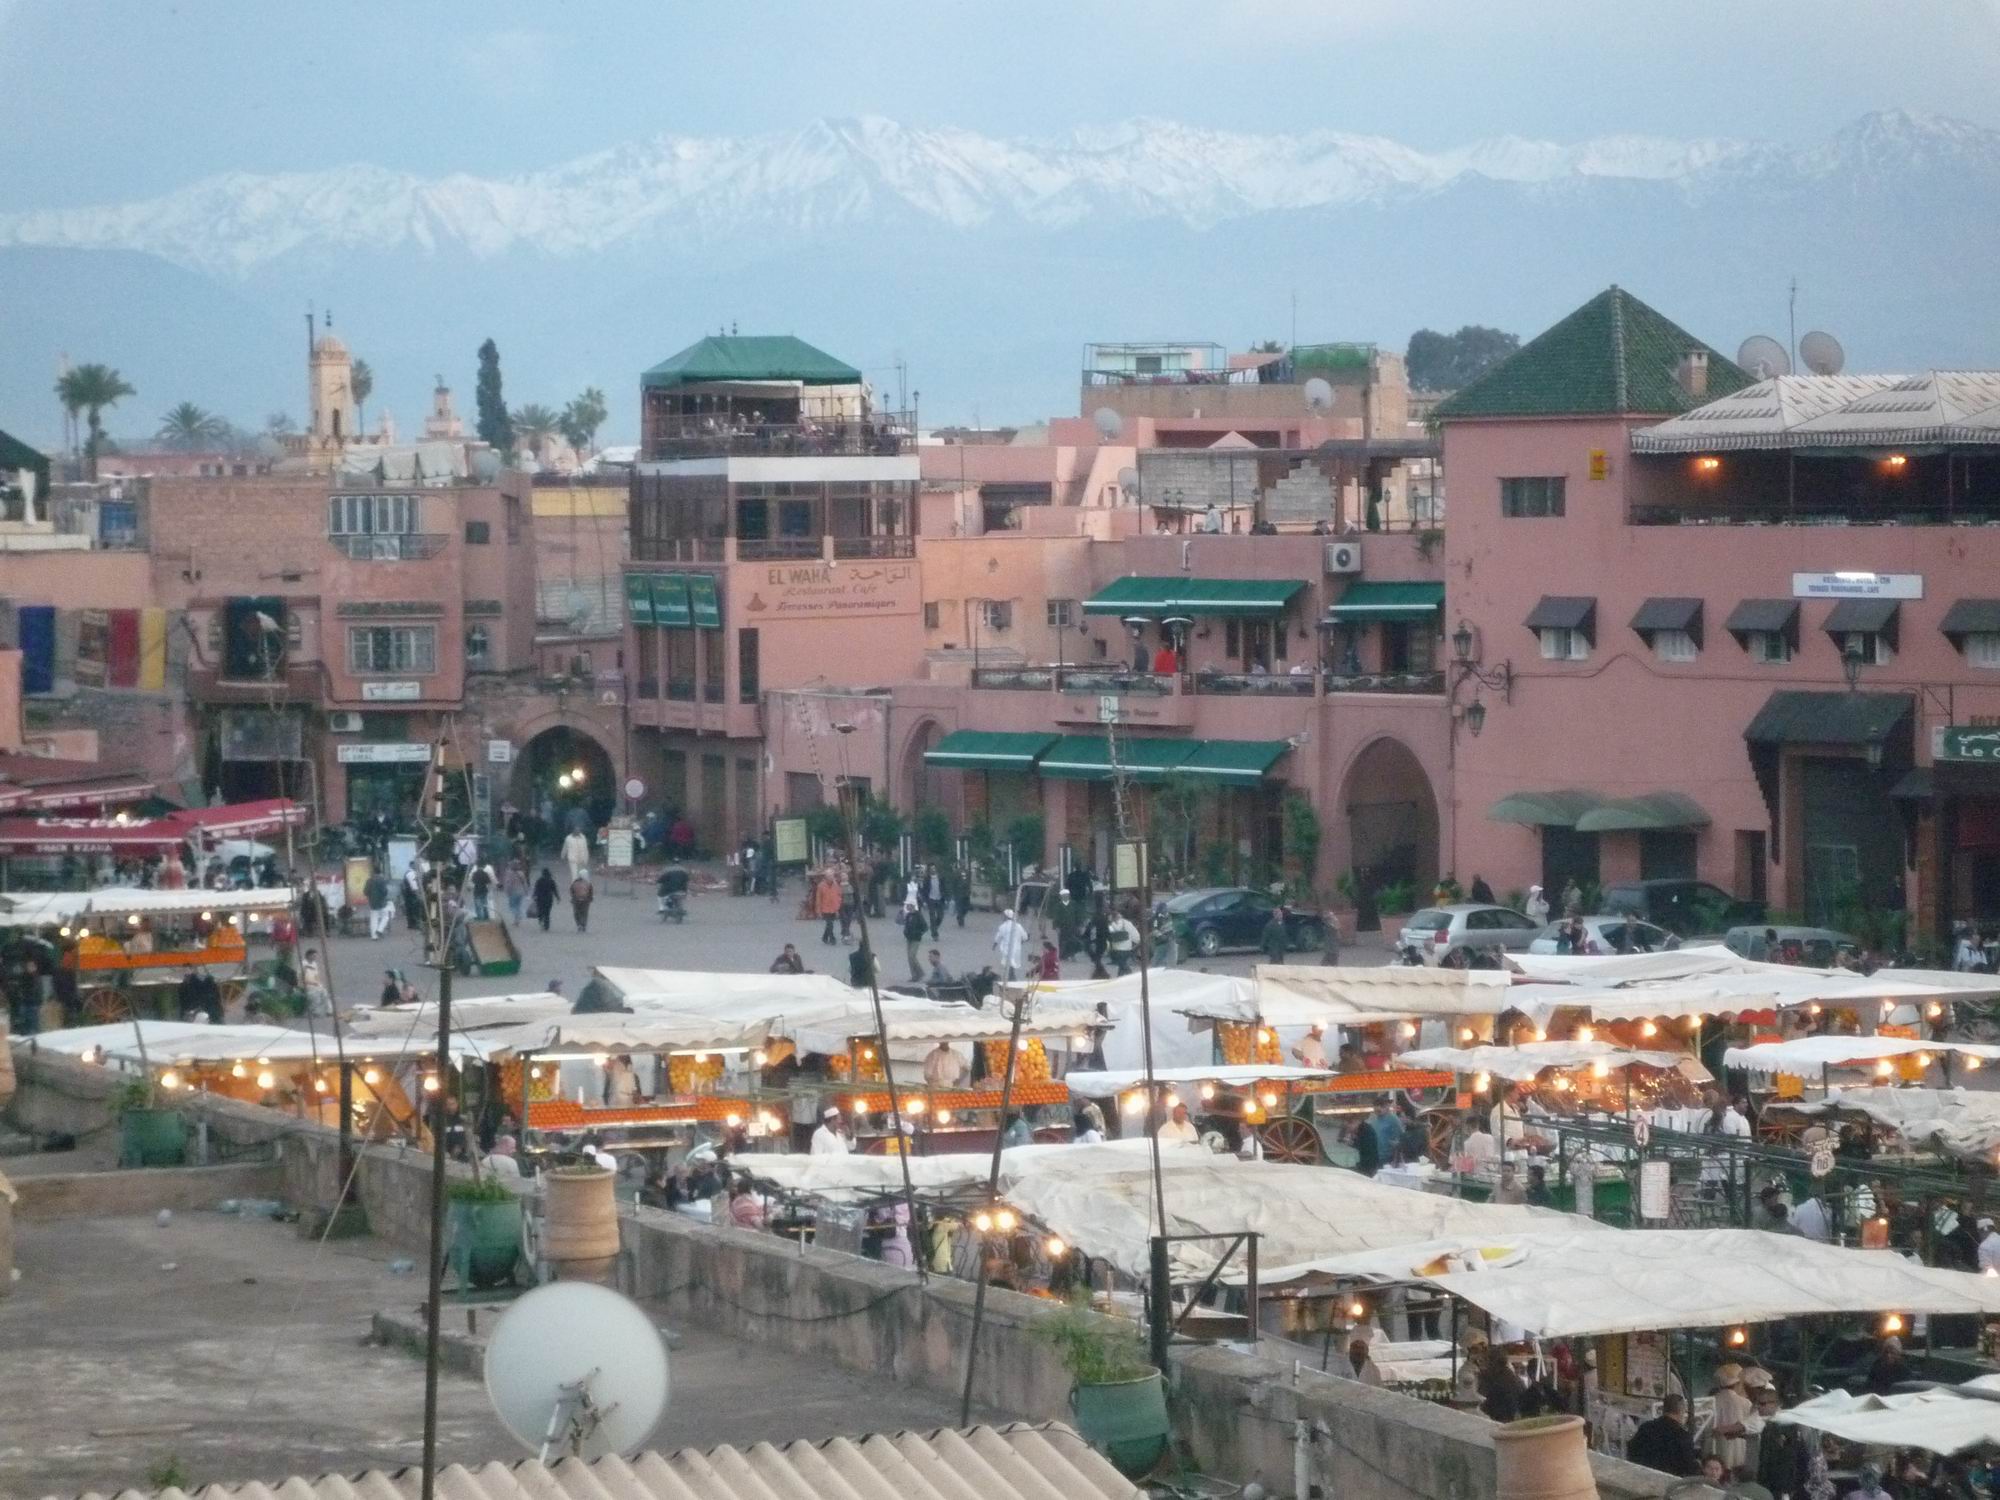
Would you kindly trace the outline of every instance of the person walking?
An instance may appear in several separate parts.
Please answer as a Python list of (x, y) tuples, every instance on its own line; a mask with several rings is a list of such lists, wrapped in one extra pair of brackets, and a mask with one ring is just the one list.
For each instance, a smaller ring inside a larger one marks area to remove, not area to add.
[(568, 864), (573, 881), (586, 879), (590, 852), (588, 839), (581, 829), (573, 828), (564, 838), (561, 848), (561, 858)]
[(901, 926), (906, 943), (906, 952), (911, 984), (920, 984), (924, 983), (924, 972), (920, 960), (920, 948), (929, 934), (929, 925), (923, 912), (915, 900), (910, 900), (904, 907)]
[(406, 868), (401, 884), (401, 895), (406, 928), (413, 932), (422, 930), (424, 922), (424, 909), (422, 895), (422, 887), (424, 875), (424, 863), (420, 857), (413, 860)]
[(830, 871), (822, 871), (814, 878), (812, 911), (824, 922), (820, 941), (825, 945), (837, 945), (839, 941), (835, 931), (835, 924), (841, 913), (841, 892)]
[(1112, 918), (1106, 931), (1106, 945), (1118, 976), (1123, 977), (1129, 974), (1137, 953), (1140, 937), (1137, 928), (1121, 910)]
[(503, 880), (503, 891), (507, 904), (511, 922), (518, 927), (522, 921), (529, 891), (529, 886), (524, 866), (517, 860), (509, 860)]
[(550, 931), (551, 918), (558, 896), (558, 887), (550, 869), (544, 865), (533, 887), (532, 898), (535, 915), (542, 931)]
[(1290, 934), (1287, 922), (1287, 908), (1281, 905), (1274, 909), (1260, 936), (1260, 949), (1266, 961), (1275, 964), (1283, 964), (1289, 954)]
[(945, 881), (937, 865), (934, 861), (928, 865), (923, 880), (923, 900), (928, 922), (930, 940), (935, 942), (939, 936), (945, 912), (947, 890)]
[(991, 945), (999, 957), (1004, 979), (1017, 980), (1023, 976), (1026, 951), (1027, 933), (1025, 927), (1018, 921), (1013, 908), (1006, 908)]
[(491, 897), (494, 881), (490, 866), (482, 862), (472, 868), (469, 878), (469, 884), (471, 888), (474, 920), (486, 921), (491, 919)]
[(1105, 979), (1111, 977), (1104, 962), (1108, 946), (1109, 922), (1101, 896), (1093, 905), (1083, 930), (1083, 947), (1091, 961), (1092, 971), (1089, 977), (1093, 979)]
[(579, 933), (587, 931), (590, 907), (594, 898), (594, 888), (586, 873), (579, 873), (571, 882), (569, 893), (576, 929)]
[(954, 912), (957, 927), (963, 930), (971, 905), (971, 874), (968, 866), (962, 864), (954, 866), (951, 883)]
[(392, 918), (391, 895), (389, 883), (379, 867), (372, 870), (364, 885), (364, 897), (368, 908), (370, 940), (379, 940), (387, 932)]

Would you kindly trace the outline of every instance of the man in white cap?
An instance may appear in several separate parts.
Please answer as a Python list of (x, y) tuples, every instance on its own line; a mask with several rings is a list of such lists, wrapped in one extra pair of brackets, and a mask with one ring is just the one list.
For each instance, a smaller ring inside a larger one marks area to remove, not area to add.
[(1292, 1055), (1303, 1068), (1326, 1069), (1329, 1065), (1323, 1042), (1325, 1027), (1319, 1023), (1313, 1023), (1304, 1037), (1291, 1049)]
[(1721, 1460), (1731, 1477), (1746, 1465), (1748, 1424), (1754, 1413), (1753, 1404), (1743, 1390), (1743, 1368), (1734, 1362), (1727, 1362), (1715, 1369), (1714, 1415), (1710, 1435), (1710, 1451)]
[(1525, 914), (1538, 925), (1546, 925), (1549, 919), (1550, 905), (1541, 885), (1531, 885), (1525, 905)]
[(1996, 1233), (1994, 1218), (1981, 1216), (1977, 1221), (1978, 1245), (1978, 1266), (1982, 1273), (2000, 1275), (2000, 1233)]
[(837, 1106), (829, 1105), (822, 1111), (821, 1120), (811, 1139), (810, 1155), (848, 1155), (852, 1148), (848, 1139), (841, 1129), (842, 1121), (841, 1112)]
[(1011, 981), (1020, 979), (1023, 974), (1027, 937), (1026, 929), (1017, 919), (1013, 908), (1007, 908), (1003, 914), (1003, 921), (996, 930), (992, 946), (999, 957), (1004, 978)]

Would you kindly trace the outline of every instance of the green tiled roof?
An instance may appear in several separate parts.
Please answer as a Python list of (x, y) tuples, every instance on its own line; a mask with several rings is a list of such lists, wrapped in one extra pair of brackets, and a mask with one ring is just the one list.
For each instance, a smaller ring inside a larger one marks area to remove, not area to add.
[(798, 381), (810, 385), (860, 384), (861, 372), (793, 336), (715, 336), (704, 338), (643, 373), (643, 388), (667, 388), (695, 383), (737, 381)]
[[(1623, 289), (1615, 286), (1596, 296), (1438, 406), (1435, 415), (1440, 422), (1469, 418), (1636, 414), (1674, 416), (1752, 384), (1751, 375)], [(1677, 380), (1678, 365), (1691, 349), (1708, 354), (1707, 392), (1692, 398)]]

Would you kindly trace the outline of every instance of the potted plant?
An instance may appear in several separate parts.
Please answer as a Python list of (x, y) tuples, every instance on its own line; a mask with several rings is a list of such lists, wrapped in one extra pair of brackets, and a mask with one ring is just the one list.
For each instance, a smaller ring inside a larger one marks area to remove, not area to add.
[(1135, 1478), (1151, 1470), (1165, 1451), (1171, 1436), (1162, 1373), (1150, 1365), (1138, 1335), (1119, 1320), (1095, 1313), (1082, 1298), (1036, 1324), (1035, 1336), (1053, 1347), (1073, 1383), (1069, 1400), (1079, 1433), (1127, 1477)]
[(448, 1253), (457, 1274), (461, 1290), (490, 1288), (512, 1281), (521, 1252), (522, 1210), (520, 1199), (492, 1175), (452, 1181), (446, 1190), (449, 1204)]
[(184, 1163), (186, 1154), (187, 1122), (179, 1110), (160, 1108), (151, 1081), (136, 1078), (122, 1085), (110, 1102), (120, 1130), (120, 1165), (125, 1167), (178, 1166)]
[(1400, 931), (1415, 908), (1416, 895), (1412, 881), (1392, 881), (1379, 887), (1375, 896), (1380, 930), (1393, 936)]

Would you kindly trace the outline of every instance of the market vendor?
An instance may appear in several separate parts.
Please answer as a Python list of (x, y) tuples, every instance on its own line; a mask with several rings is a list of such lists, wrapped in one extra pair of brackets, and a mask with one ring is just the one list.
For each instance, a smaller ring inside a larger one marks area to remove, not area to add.
[(1199, 1135), (1185, 1103), (1175, 1102), (1169, 1118), (1161, 1124), (1157, 1132), (1158, 1139), (1163, 1143), (1181, 1143), (1192, 1144), (1198, 1141)]
[(947, 1041), (941, 1039), (925, 1057), (921, 1073), (926, 1085), (934, 1089), (947, 1089), (961, 1087), (968, 1071), (966, 1062)]
[(844, 1155), (851, 1153), (852, 1145), (842, 1128), (843, 1118), (840, 1109), (836, 1106), (829, 1105), (822, 1111), (820, 1123), (812, 1135), (810, 1149), (812, 1155)]
[(1302, 1067), (1324, 1069), (1328, 1068), (1328, 1060), (1324, 1045), (1325, 1028), (1322, 1024), (1314, 1023), (1309, 1027), (1305, 1036), (1291, 1049), (1292, 1055)]

